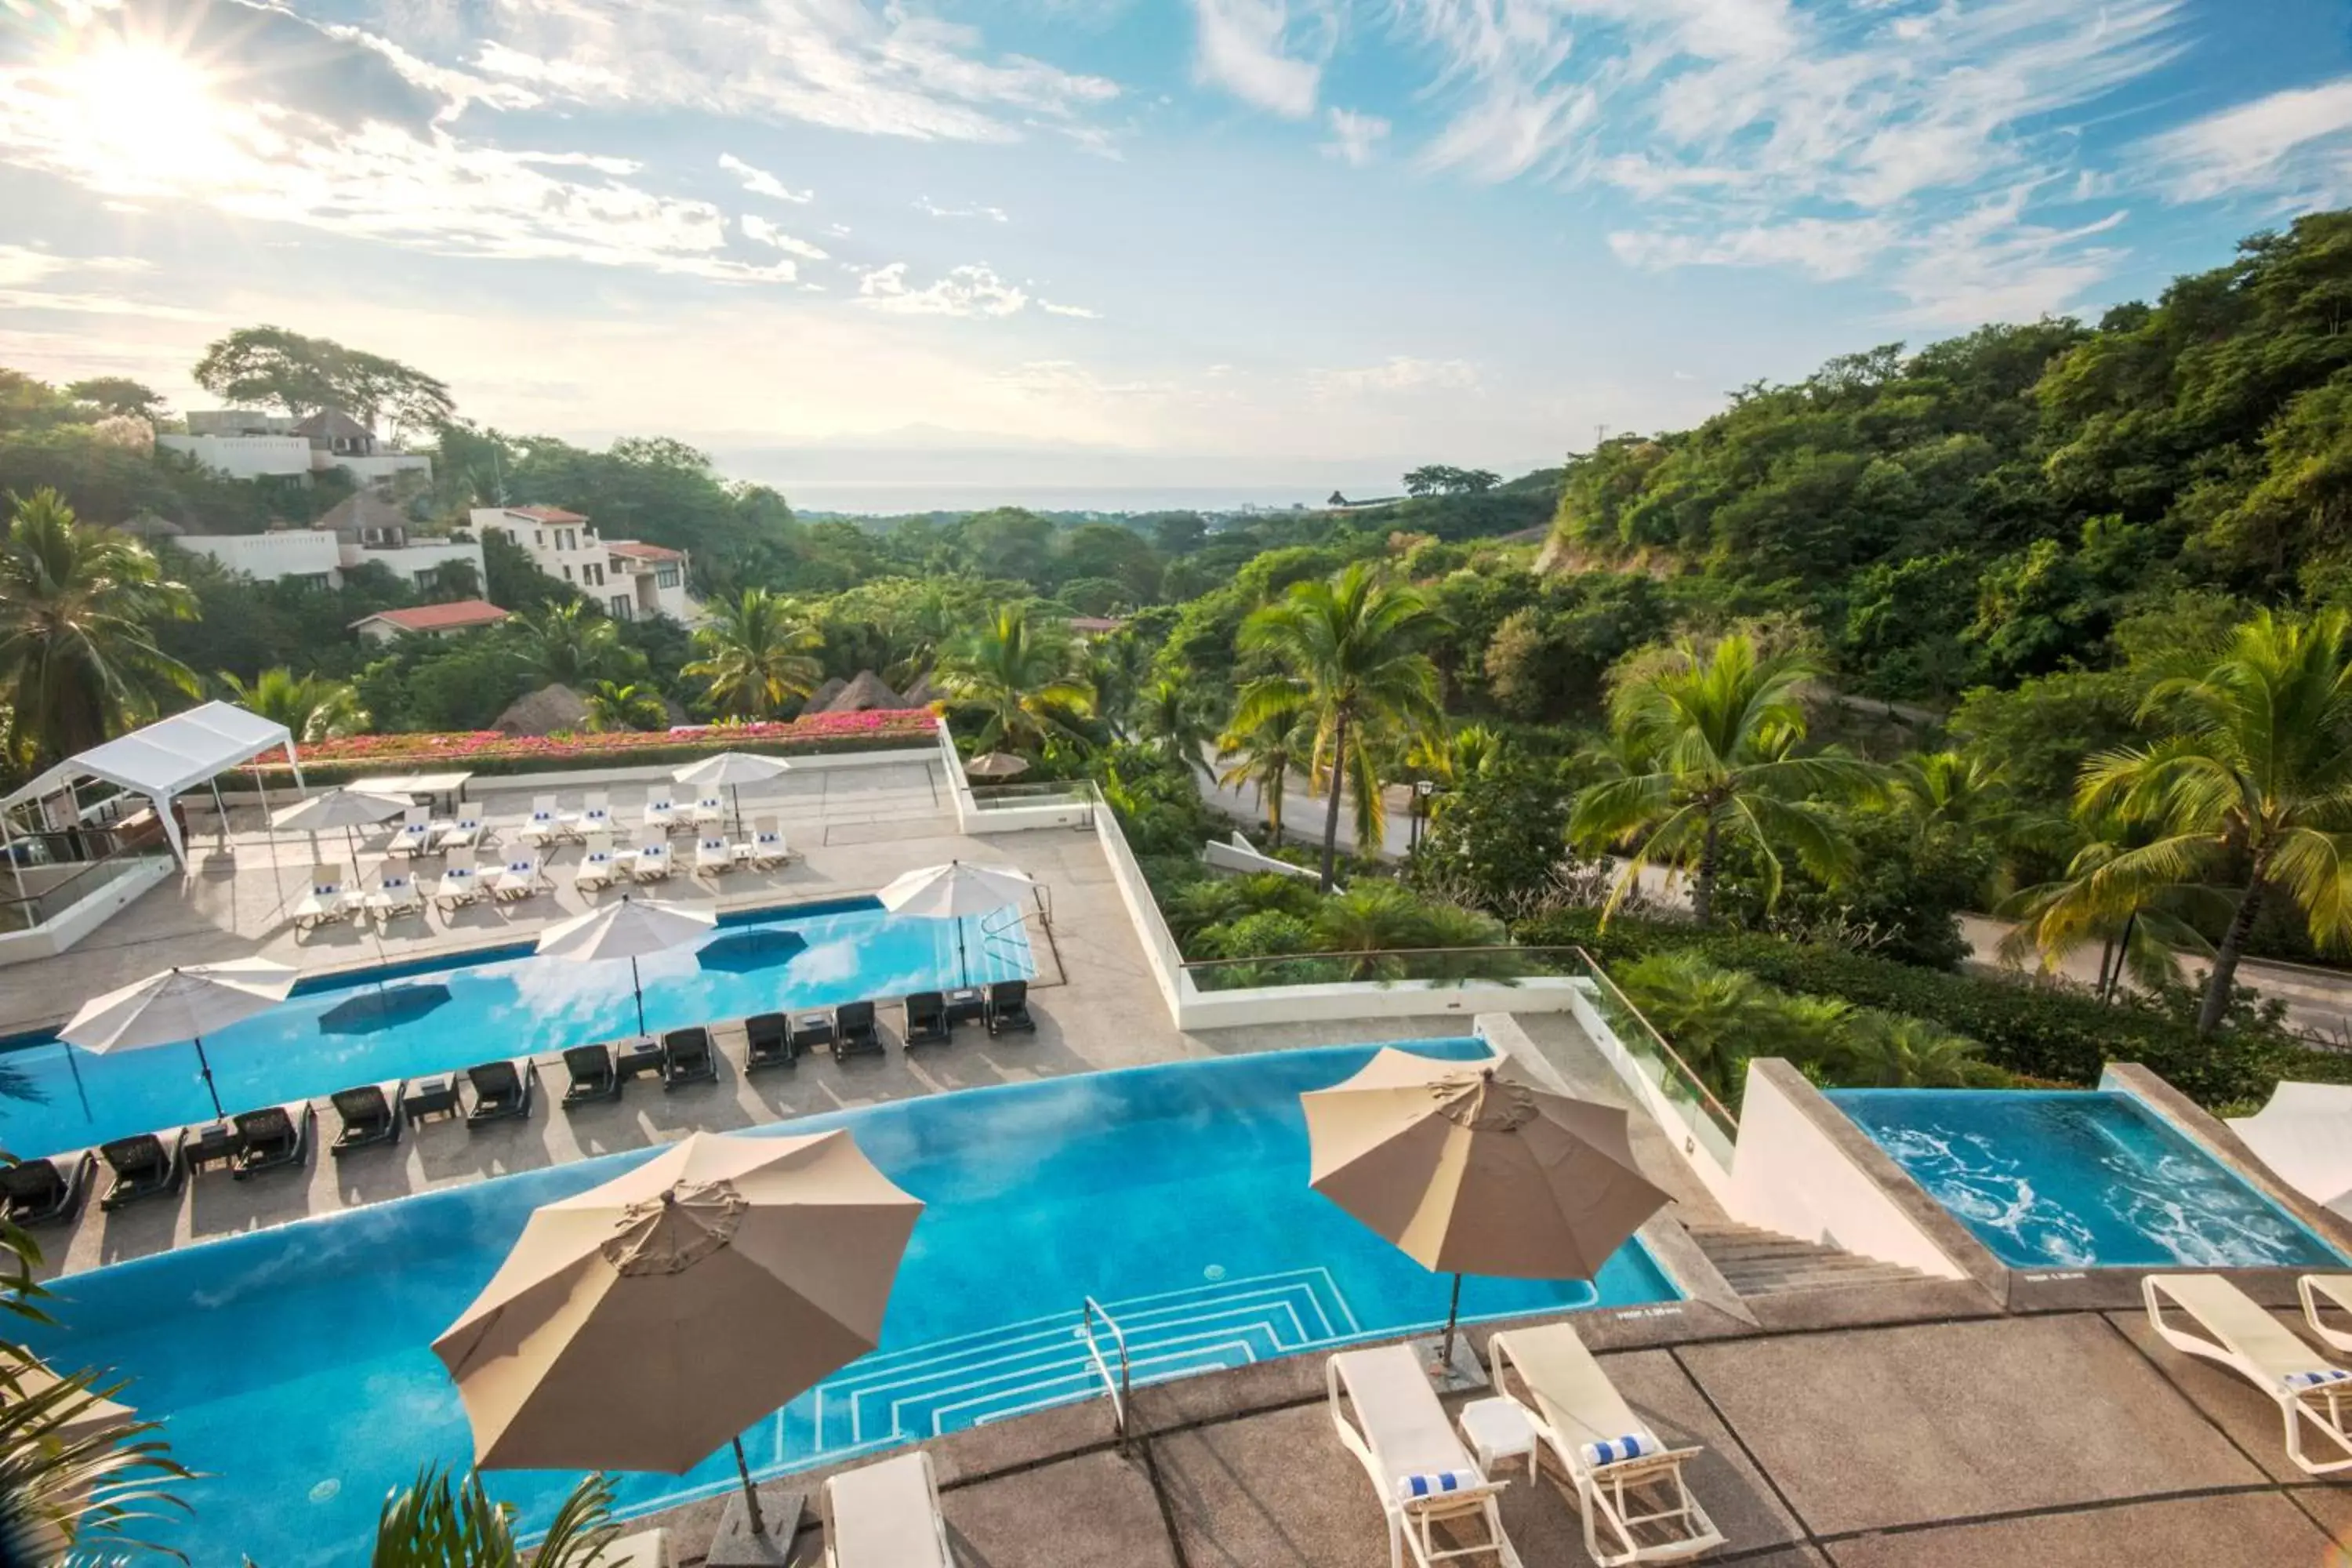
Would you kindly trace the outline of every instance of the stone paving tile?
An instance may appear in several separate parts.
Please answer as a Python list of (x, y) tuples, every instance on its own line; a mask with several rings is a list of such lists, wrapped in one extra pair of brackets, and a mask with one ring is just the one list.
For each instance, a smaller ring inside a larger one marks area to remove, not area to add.
[(2086, 1317), (1917, 1325), (1688, 1346), (1680, 1358), (1815, 1533), (1825, 1534), (2197, 1489), (2256, 1484), (2264, 1478), (2099, 1318)]
[(2264, 1492), (2153, 1501), (1835, 1542), (1828, 1549), (1836, 1568), (1980, 1568), (2013, 1564), (2042, 1568), (2316, 1568), (2327, 1545), (2324, 1534), (2282, 1494)]
[(1668, 1351), (1659, 1350), (1608, 1355), (1600, 1363), (1626, 1401), (1672, 1447), (1698, 1446), (1706, 1452), (1685, 1467), (1685, 1484), (1727, 1539), (1723, 1551), (1735, 1552), (1796, 1541), (1803, 1532), (1774, 1495), (1769, 1483), (1709, 1408), (1703, 1395)]
[[(2296, 1483), (2313, 1479), (2290, 1459), (2285, 1450), (2284, 1424), (2277, 1403), (2245, 1379), (2210, 1362), (2179, 1351), (2158, 1338), (2142, 1311), (2106, 1313), (2107, 1320), (2146, 1354), (2183, 1396), (2240, 1447), (2273, 1479)], [(2326, 1440), (2305, 1427), (2305, 1452), (2324, 1458), (2328, 1457)], [(2273, 1315), (2310, 1343), (2299, 1313), (2277, 1312)], [(2313, 1346), (2314, 1365), (2319, 1365), (2326, 1352)]]
[(1380, 1508), (1360, 1465), (1338, 1443), (1327, 1409), (1318, 1404), (1220, 1424), (1153, 1439), (1154, 1458), (1188, 1568), (1379, 1568), (1388, 1563), (1387, 1539)]
[(2289, 1494), (2298, 1507), (2316, 1521), (2320, 1529), (2352, 1555), (2352, 1483), (2340, 1476), (2333, 1483), (2320, 1482), (2295, 1486)]
[(1179, 1568), (1156, 1495), (1142, 1467), (1111, 1453), (1098, 1453), (945, 1491), (941, 1501), (951, 1547), (962, 1568)]

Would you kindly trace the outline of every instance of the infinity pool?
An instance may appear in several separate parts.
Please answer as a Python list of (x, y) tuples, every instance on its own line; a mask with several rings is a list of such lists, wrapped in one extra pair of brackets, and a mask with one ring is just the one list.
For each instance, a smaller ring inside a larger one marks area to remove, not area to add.
[(2344, 1260), (2288, 1215), (2126, 1093), (2088, 1091), (1844, 1089), (1825, 1091), (1836, 1104), (2004, 1262), (2015, 1267), (2341, 1267)]
[[(585, 963), (532, 957), (527, 942), (467, 957), (383, 968), (300, 984), (286, 1003), (205, 1037), (221, 1101), (231, 1111), (326, 1095), (356, 1085), (458, 1069), (488, 1059), (542, 1054), (636, 1032), (638, 1017), (626, 959)], [(700, 947), (641, 958), (646, 1024), (653, 1031), (953, 986), (967, 971), (973, 984), (1034, 974), (1026, 931), (1011, 909), (955, 921), (889, 914), (869, 899), (727, 916)], [(101, 1057), (49, 1041), (0, 1054), (32, 1081), (40, 1101), (0, 1099), (0, 1146), (22, 1158), (44, 1155), (213, 1118), (193, 1046), (170, 1046)]]
[[(1125, 1327), (1140, 1382), (1443, 1321), (1449, 1289), (1311, 1190), (1300, 1094), (1357, 1072), (1370, 1047), (1284, 1052), (1080, 1076), (929, 1097), (774, 1125), (765, 1135), (849, 1127), (874, 1163), (929, 1205), (915, 1228), (876, 1352), (744, 1435), (754, 1465), (774, 1471), (1097, 1394), (1074, 1331), (1083, 1298), (1102, 1301)], [(36, 1346), (62, 1366), (110, 1365), (136, 1380), (122, 1398), (166, 1422), (176, 1458), (214, 1476), (182, 1489), (195, 1514), (165, 1538), (197, 1563), (290, 1568), (363, 1563), (380, 1500), (427, 1459), (467, 1460), (471, 1438), (455, 1389), (427, 1346), (488, 1279), (532, 1208), (609, 1179), (649, 1156), (638, 1152), (431, 1194), (73, 1276), (58, 1284), (59, 1330), (40, 1330)], [(1463, 1295), (1465, 1317), (1675, 1300), (1673, 1285), (1635, 1241), (1608, 1261), (1597, 1284), (1469, 1279)], [(688, 1477), (624, 1476), (624, 1505), (635, 1510), (724, 1488), (733, 1474), (725, 1447)], [(513, 1471), (491, 1479), (539, 1529), (572, 1477)], [(1482, 1057), (1485, 1047), (1466, 1039), (1418, 1047), (1451, 1060)]]

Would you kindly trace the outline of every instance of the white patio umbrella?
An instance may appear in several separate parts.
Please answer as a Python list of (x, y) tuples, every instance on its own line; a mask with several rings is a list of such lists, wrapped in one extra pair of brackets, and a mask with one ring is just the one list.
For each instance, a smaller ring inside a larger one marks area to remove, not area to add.
[(989, 867), (952, 860), (945, 864), (910, 871), (884, 887), (877, 897), (886, 909), (893, 912), (955, 921), (961, 984), (970, 985), (962, 917), (986, 913), (1019, 901), (1035, 890), (1035, 879), (1014, 868)]
[(622, 900), (544, 930), (535, 949), (538, 955), (585, 962), (626, 957), (630, 960), (640, 1035), (646, 1031), (637, 962), (639, 956), (676, 949), (706, 935), (717, 923), (713, 911), (665, 901), (638, 900), (625, 894)]
[(741, 831), (740, 787), (742, 784), (765, 782), (791, 770), (789, 763), (780, 759), (749, 753), (724, 752), (673, 771), (676, 783), (697, 787), (724, 785), (730, 787), (738, 834)]
[(218, 1116), (225, 1116), (203, 1044), (203, 1035), (261, 1012), (287, 997), (299, 973), (293, 967), (259, 959), (243, 959), (172, 968), (88, 1002), (59, 1033), (66, 1042), (100, 1055), (189, 1041), (194, 1043), (205, 1083)]
[(337, 787), (302, 800), (272, 814), (269, 824), (273, 829), (284, 828), (314, 833), (321, 829), (341, 827), (346, 833), (355, 877), (359, 870), (355, 827), (372, 826), (404, 813), (410, 803), (405, 797)]

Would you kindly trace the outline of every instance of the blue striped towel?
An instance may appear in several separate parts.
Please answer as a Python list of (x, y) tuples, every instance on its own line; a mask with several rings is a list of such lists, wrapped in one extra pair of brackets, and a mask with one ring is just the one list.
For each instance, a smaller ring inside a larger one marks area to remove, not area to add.
[(2281, 1380), (2285, 1387), (2293, 1392), (2345, 1383), (2352, 1383), (2352, 1373), (2338, 1369), (2328, 1368), (2285, 1374)]
[(1663, 1447), (1656, 1439), (1642, 1435), (1630, 1435), (1611, 1440), (1584, 1444), (1579, 1451), (1587, 1465), (1595, 1468), (1663, 1452)]
[(1426, 1498), (1480, 1488), (1486, 1484), (1483, 1476), (1475, 1470), (1456, 1469), (1408, 1475), (1398, 1478), (1397, 1488), (1401, 1496), (1409, 1500)]

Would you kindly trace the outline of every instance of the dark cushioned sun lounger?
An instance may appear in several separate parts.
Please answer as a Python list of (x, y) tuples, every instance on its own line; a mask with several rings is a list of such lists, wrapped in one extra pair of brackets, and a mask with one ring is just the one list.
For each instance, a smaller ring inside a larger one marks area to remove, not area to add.
[(610, 1046), (602, 1043), (565, 1048), (562, 1058), (570, 1079), (561, 1102), (567, 1110), (584, 1104), (606, 1102), (620, 1099), (623, 1088)]
[(174, 1128), (168, 1142), (155, 1134), (146, 1133), (105, 1143), (99, 1152), (114, 1174), (100, 1200), (101, 1208), (110, 1211), (147, 1197), (177, 1193), (186, 1177), (184, 1157), (186, 1130)]
[(241, 1147), (232, 1164), (232, 1175), (238, 1179), (279, 1168), (299, 1167), (304, 1163), (308, 1148), (308, 1131), (313, 1114), (306, 1102), (290, 1116), (285, 1107), (268, 1107), (235, 1116), (235, 1126)]
[(469, 1067), (466, 1074), (473, 1090), (472, 1103), (464, 1110), (469, 1129), (500, 1121), (528, 1118), (536, 1068), (525, 1058), (520, 1073), (514, 1061), (498, 1060)]
[(935, 991), (909, 994), (904, 999), (905, 1018), (904, 1039), (908, 1046), (948, 1041), (951, 1035), (949, 1010), (944, 994)]
[(752, 1016), (745, 1020), (747, 1040), (745, 1068), (747, 1072), (795, 1065), (799, 1051), (793, 1040), (790, 1021), (784, 1015), (771, 1013)]
[(993, 984), (987, 988), (985, 1019), (988, 1031), (992, 1037), (1007, 1031), (1034, 1031), (1036, 1026), (1026, 1004), (1026, 981), (1015, 980)]
[(663, 1037), (663, 1080), (666, 1090), (691, 1082), (715, 1080), (717, 1074), (716, 1059), (708, 1030), (698, 1026), (667, 1033)]
[(883, 1054), (885, 1048), (875, 1020), (875, 1005), (868, 1000), (842, 1005), (835, 1010), (833, 1052), (836, 1060), (861, 1054)]
[(388, 1098), (383, 1085), (368, 1085), (336, 1091), (330, 1097), (341, 1122), (330, 1150), (337, 1158), (359, 1149), (398, 1142), (406, 1082), (402, 1080), (394, 1084)]
[(55, 1159), (31, 1159), (0, 1169), (0, 1220), (28, 1227), (69, 1220), (82, 1205), (95, 1164), (95, 1155), (86, 1151)]

